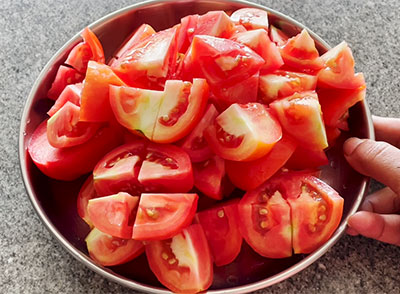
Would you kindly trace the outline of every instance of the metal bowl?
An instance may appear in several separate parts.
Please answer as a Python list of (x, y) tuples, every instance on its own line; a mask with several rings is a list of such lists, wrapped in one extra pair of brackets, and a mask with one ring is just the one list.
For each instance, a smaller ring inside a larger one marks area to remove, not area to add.
[[(84, 178), (71, 182), (56, 181), (44, 176), (34, 165), (27, 152), (27, 145), (33, 131), (45, 117), (52, 102), (46, 98), (46, 94), (55, 76), (58, 66), (62, 64), (72, 47), (80, 41), (79, 33), (77, 34), (58, 51), (43, 69), (35, 83), (26, 102), (20, 125), (19, 152), (22, 175), (29, 197), (36, 211), (46, 227), (65, 248), (78, 260), (96, 272), (111, 280), (136, 290), (154, 293), (168, 293), (151, 273), (144, 255), (125, 265), (106, 268), (98, 265), (89, 258), (84, 240), (89, 231), (88, 227), (79, 217), (76, 210), (76, 197)], [(364, 101), (351, 108), (349, 121), (350, 131), (341, 136), (336, 146), (328, 151), (330, 165), (323, 169), (322, 178), (336, 189), (345, 199), (343, 218), (339, 227), (330, 240), (310, 255), (295, 255), (290, 258), (276, 260), (264, 258), (255, 253), (245, 244), (238, 258), (231, 265), (215, 268), (214, 281), (208, 293), (244, 293), (257, 290), (277, 283), (304, 269), (324, 254), (344, 233), (348, 217), (358, 209), (368, 184), (368, 179), (355, 172), (345, 161), (342, 151), (342, 144), (346, 138), (353, 136), (368, 138), (374, 137), (370, 113)], [(212, 10), (232, 11), (244, 7), (255, 7), (268, 10), (270, 22), (290, 35), (298, 34), (304, 26), (284, 14), (253, 3), (243, 1), (213, 0), (192, 0), (180, 1), (151, 1), (133, 5), (110, 14), (90, 25), (103, 44), (106, 57), (110, 57), (129, 34), (143, 23), (148, 23), (158, 30), (164, 29), (179, 22), (182, 17), (189, 14), (202, 14)], [(314, 33), (308, 30), (316, 42), (318, 50), (322, 53), (329, 49), (329, 45)]]

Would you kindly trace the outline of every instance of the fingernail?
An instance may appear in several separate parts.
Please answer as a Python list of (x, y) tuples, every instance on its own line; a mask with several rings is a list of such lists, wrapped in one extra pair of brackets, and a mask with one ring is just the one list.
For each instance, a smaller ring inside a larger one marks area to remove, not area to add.
[(344, 145), (343, 146), (343, 151), (345, 155), (346, 156), (350, 156), (354, 151), (357, 147), (358, 146), (363, 142), (363, 140), (355, 137), (352, 137), (345, 141)]

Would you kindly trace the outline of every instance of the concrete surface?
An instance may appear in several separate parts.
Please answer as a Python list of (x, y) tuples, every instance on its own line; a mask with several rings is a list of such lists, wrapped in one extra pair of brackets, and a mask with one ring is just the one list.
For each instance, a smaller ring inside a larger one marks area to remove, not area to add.
[[(20, 118), (25, 100), (39, 72), (54, 53), (76, 32), (100, 17), (137, 1), (79, 0), (60, 1), (46, 0), (0, 0), (0, 207), (0, 293), (135, 293), (96, 274), (72, 258), (47, 231), (34, 211), (25, 191), (20, 175), (17, 151), (17, 142)], [(267, 0), (258, 2), (287, 14), (305, 24), (331, 44), (346, 40), (352, 47), (358, 70), (364, 72), (368, 85), (368, 102), (374, 114), (400, 117), (400, 49), (400, 1), (394, 0), (370, 1), (353, 0), (337, 1), (293, 1), (285, 0), (277, 1)], [(318, 261), (302, 272), (283, 282), (257, 293), (400, 293), (399, 262), (400, 248), (359, 237), (346, 236)]]

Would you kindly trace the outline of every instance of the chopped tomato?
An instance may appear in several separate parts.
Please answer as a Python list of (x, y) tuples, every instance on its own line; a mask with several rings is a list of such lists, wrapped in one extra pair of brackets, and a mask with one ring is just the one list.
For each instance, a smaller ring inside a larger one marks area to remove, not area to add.
[(94, 33), (87, 27), (82, 31), (81, 35), (85, 43), (89, 45), (93, 58), (94, 61), (105, 64), (105, 60), (103, 48), (100, 42)]
[(365, 86), (364, 74), (360, 73), (354, 74), (354, 59), (351, 50), (348, 46), (346, 42), (343, 42), (331, 49), (321, 56), (323, 63), (323, 69), (319, 72), (318, 77), (318, 87), (349, 89), (357, 89)]
[(300, 170), (317, 168), (321, 166), (328, 165), (329, 161), (323, 149), (318, 149), (314, 150), (302, 148), (301, 146), (298, 146), (288, 161), (285, 166), (290, 169), (295, 170)]
[(177, 35), (177, 48), (179, 53), (186, 53), (186, 52), (190, 45), (194, 35), (195, 30), (197, 26), (199, 15), (195, 14), (196, 15), (189, 15), (182, 18), (181, 21), (179, 29)]
[(293, 67), (302, 72), (314, 74), (323, 68), (323, 62), (319, 55), (319, 53), (315, 46), (315, 42), (314, 41), (309, 34), (306, 29), (303, 29), (302, 32), (288, 40), (287, 43), (280, 47), (280, 52), (285, 64), (289, 66)]
[(85, 42), (81, 42), (74, 46), (74, 47), (69, 54), (65, 63), (66, 64), (72, 67), (79, 72), (83, 74), (85, 74), (87, 67), (88, 62), (93, 58), (93, 55), (89, 45)]
[(266, 30), (262, 29), (253, 30), (239, 33), (232, 36), (231, 39), (247, 46), (253, 50), (263, 58), (265, 62), (261, 69), (262, 73), (272, 72), (280, 68), (284, 63), (281, 56), (278, 48), (275, 43), (271, 41)]
[(294, 253), (311, 253), (327, 241), (332, 235), (338, 226), (342, 216), (344, 200), (334, 189), (315, 177), (311, 176), (306, 176), (301, 179), (301, 190), (298, 191), (297, 197), (288, 197), (288, 202), (291, 208), (291, 214), (293, 230), (293, 245)]
[(268, 30), (269, 23), (268, 20), (268, 12), (257, 8), (243, 8), (237, 10), (232, 13), (231, 18), (234, 23), (243, 25), (246, 29), (250, 30), (259, 29), (263, 29)]
[(76, 70), (72, 68), (62, 65), (61, 65), (58, 70), (55, 78), (50, 89), (47, 94), (47, 97), (53, 100), (56, 100), (62, 92), (66, 86), (70, 84), (74, 84), (82, 82), (84, 78), (84, 76)]
[(284, 258), (292, 255), (292, 228), (290, 211), (290, 207), (278, 189), (273, 182), (268, 181), (254, 190), (246, 193), (240, 201), (238, 206), (239, 220), (239, 228), (242, 235), (246, 241), (256, 252), (265, 257), (272, 258)]
[(206, 236), (214, 262), (218, 266), (226, 265), (234, 261), (240, 251), (242, 243), (242, 237), (239, 231), (239, 224), (237, 206), (240, 200), (238, 199), (232, 201), (226, 202), (219, 205), (197, 213), (195, 218), (202, 227)]
[(95, 187), (94, 189), (93, 177), (91, 174), (86, 180), (82, 186), (79, 192), (77, 199), (77, 211), (79, 216), (88, 224), (91, 229), (94, 227), (88, 215), (87, 207), (88, 203), (89, 200), (95, 198), (99, 197), (96, 192)]
[(225, 166), (224, 160), (217, 156), (215, 156), (203, 162), (193, 164), (194, 186), (207, 196), (220, 201), (223, 197), (224, 188)]
[(213, 274), (212, 259), (206, 237), (200, 224), (193, 224), (172, 238), (161, 241), (151, 241), (147, 243), (145, 247), (147, 259), (150, 267), (152, 271), (160, 282), (166, 287), (173, 292), (180, 293), (197, 293), (205, 290), (211, 285), (213, 278)]
[(95, 227), (104, 233), (123, 239), (132, 239), (132, 230), (137, 207), (139, 201), (139, 197), (130, 195), (129, 193), (121, 192), (120, 193), (113, 195), (91, 199), (89, 200), (87, 208), (89, 218)]
[(84, 143), (73, 147), (65, 148), (55, 148), (51, 146), (47, 138), (47, 120), (40, 124), (32, 135), (28, 144), (28, 151), (34, 163), (43, 173), (51, 178), (68, 181), (73, 180), (84, 174), (91, 172), (98, 161), (108, 152), (115, 147), (122, 143), (122, 139), (120, 131), (114, 127), (107, 126), (101, 127), (91, 139)]
[(284, 166), (287, 161), (292, 155), (296, 148), (297, 144), (289, 135), (284, 134), (281, 140), (277, 142), (268, 154), (256, 160), (246, 162), (226, 161), (225, 165), (227, 174), (232, 183), (237, 187), (243, 190), (248, 191), (254, 189), (263, 183), (275, 174), (278, 170)]
[(216, 154), (225, 159), (237, 161), (248, 161), (260, 158), (268, 153), (277, 141), (279, 141), (282, 135), (282, 131), (279, 123), (276, 119), (264, 105), (257, 103), (249, 103), (244, 105), (238, 104), (233, 104), (216, 118), (214, 124), (210, 125), (203, 133), (211, 148)]
[(87, 121), (97, 122), (102, 121), (108, 121), (114, 117), (109, 102), (109, 85), (123, 86), (125, 84), (112, 70), (109, 66), (92, 61), (89, 61), (87, 73), (86, 74), (84, 86), (82, 92), (81, 102), (80, 121)]
[(205, 14), (198, 17), (197, 21), (196, 26), (192, 35), (189, 35), (189, 40), (192, 41), (195, 35), (205, 35), (223, 38), (227, 38), (231, 35), (234, 28), (234, 24), (229, 17), (224, 11), (210, 11)]
[(300, 92), (304, 91), (315, 90), (317, 83), (317, 76), (310, 75), (302, 73), (285, 71), (283, 70), (278, 70), (274, 72), (269, 74), (261, 75), (259, 82), (260, 98), (263, 102), (268, 104), (277, 99), (286, 97), (292, 95), (296, 92)]
[(132, 235), (132, 238), (138, 240), (164, 240), (173, 237), (191, 224), (197, 209), (197, 204), (198, 198), (197, 194), (144, 194), (141, 195)]
[(60, 148), (64, 148), (79, 145), (90, 140), (94, 136), (101, 125), (99, 123), (83, 122), (79, 121), (80, 107), (68, 101), (52, 116), (47, 120), (47, 137), (49, 142), (53, 147)]
[(270, 39), (280, 47), (286, 44), (289, 38), (283, 31), (279, 29), (272, 25), (271, 25), (269, 29), (269, 33)]
[(321, 107), (319, 103), (317, 94), (313, 91), (294, 93), (293, 95), (273, 102), (269, 105), (276, 113), (282, 126), (285, 131), (296, 139), (304, 148), (313, 149), (325, 149), (328, 145), (321, 111)]
[(64, 90), (61, 93), (52, 107), (47, 113), (49, 116), (53, 116), (64, 104), (68, 101), (78, 106), (80, 106), (82, 87), (83, 89), (83, 84), (81, 83), (77, 83), (79, 84), (74, 84), (66, 86)]
[(94, 228), (85, 239), (90, 257), (98, 263), (104, 266), (113, 266), (121, 264), (128, 262), (132, 260), (144, 252), (144, 246), (142, 242), (137, 240), (129, 239), (122, 239), (102, 232), (96, 228)]
[(188, 153), (192, 162), (201, 162), (206, 160), (212, 157), (213, 153), (203, 135), (204, 130), (211, 124), (213, 123), (215, 119), (218, 115), (218, 113), (214, 105), (210, 104), (204, 114), (200, 121), (194, 128), (190, 134), (186, 137), (180, 145), (184, 151)]
[(327, 138), (329, 146), (333, 146), (338, 138), (341, 134), (341, 130), (340, 129), (336, 127), (332, 127), (326, 126), (326, 130)]

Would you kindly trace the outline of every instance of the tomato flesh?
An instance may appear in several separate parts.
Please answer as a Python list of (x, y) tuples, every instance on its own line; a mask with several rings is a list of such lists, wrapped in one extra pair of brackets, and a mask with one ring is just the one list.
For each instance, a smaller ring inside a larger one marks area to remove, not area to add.
[(319, 149), (314, 150), (302, 148), (301, 146), (298, 146), (288, 161), (285, 166), (292, 170), (300, 170), (316, 168), (329, 164), (329, 161), (324, 151), (325, 150), (317, 150)]
[(249, 30), (262, 29), (268, 30), (269, 23), (268, 20), (268, 13), (265, 11), (260, 9), (254, 8), (243, 8), (237, 10), (232, 13), (231, 18), (234, 23), (243, 25), (245, 28)]
[(279, 29), (272, 25), (271, 25), (269, 29), (269, 35), (271, 40), (279, 46), (282, 46), (286, 44), (289, 38), (283, 31)]
[(138, 240), (164, 240), (172, 237), (179, 233), (182, 229), (187, 227), (192, 221), (197, 209), (197, 204), (198, 198), (197, 194), (149, 194), (145, 193), (141, 195), (132, 235), (132, 238)]
[(146, 244), (145, 249), (148, 262), (152, 271), (160, 282), (171, 291), (177, 293), (196, 293), (206, 290), (212, 284), (213, 274), (212, 259), (207, 240), (201, 225), (197, 224), (193, 224), (183, 230), (178, 234), (170, 239), (159, 241), (151, 241)]
[(86, 180), (82, 186), (79, 192), (77, 199), (77, 211), (79, 216), (88, 224), (91, 229), (94, 227), (88, 215), (87, 208), (88, 202), (90, 199), (97, 198), (98, 196), (94, 187), (93, 178), (91, 174)]
[(87, 65), (90, 59), (93, 58), (93, 55), (89, 45), (85, 42), (81, 42), (74, 47), (69, 54), (66, 61), (65, 60), (65, 64), (69, 65), (75, 69), (79, 72), (83, 74), (85, 74), (87, 67)]
[(66, 86), (65, 88), (61, 93), (54, 104), (51, 108), (47, 113), (49, 116), (53, 116), (64, 104), (68, 101), (78, 106), (80, 106), (81, 98), (81, 94), (83, 86), (82, 82), (77, 84), (74, 84)]
[(217, 156), (215, 156), (203, 162), (193, 164), (194, 186), (206, 195), (214, 199), (219, 200), (223, 199), (224, 185), (225, 167), (225, 163), (223, 159)]
[(84, 76), (76, 70), (72, 68), (62, 65), (61, 65), (58, 70), (55, 78), (50, 89), (47, 94), (47, 97), (53, 100), (56, 100), (60, 95), (66, 86), (70, 84), (74, 84), (82, 82), (84, 78)]

